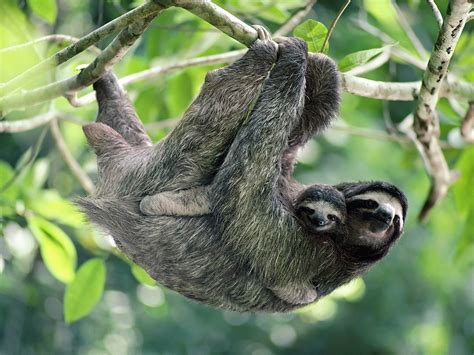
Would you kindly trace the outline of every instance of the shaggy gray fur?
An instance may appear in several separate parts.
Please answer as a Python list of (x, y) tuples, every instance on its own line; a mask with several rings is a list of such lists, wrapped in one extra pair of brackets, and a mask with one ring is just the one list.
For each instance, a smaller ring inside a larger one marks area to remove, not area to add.
[[(216, 307), (242, 311), (288, 311), (325, 295), (367, 269), (377, 258), (366, 260), (364, 251), (349, 249), (330, 235), (309, 233), (290, 207), (297, 193), (306, 188), (293, 180), (294, 151), (317, 131), (327, 126), (337, 112), (339, 99), (339, 79), (333, 62), (323, 55), (309, 55), (309, 67), (306, 45), (299, 39), (288, 39), (277, 46), (274, 42), (257, 40), (244, 57), (228, 67), (209, 73), (200, 93), (179, 124), (166, 138), (152, 147), (130, 104), (111, 73), (94, 84), (99, 102), (98, 122), (83, 127), (87, 138), (97, 155), (99, 174), (97, 196), (80, 200), (80, 204), (91, 220), (113, 236), (119, 248), (160, 283), (194, 300)], [(147, 216), (140, 212), (139, 203), (146, 196), (165, 191), (175, 191), (211, 184), (210, 193), (211, 214), (197, 217)], [(354, 191), (348, 183), (340, 188)], [(308, 79), (305, 104), (305, 74)]]

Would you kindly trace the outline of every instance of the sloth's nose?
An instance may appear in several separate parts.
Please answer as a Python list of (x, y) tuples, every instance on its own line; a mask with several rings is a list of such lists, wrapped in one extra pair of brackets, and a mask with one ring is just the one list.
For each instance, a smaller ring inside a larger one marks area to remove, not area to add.
[(310, 215), (309, 218), (311, 221), (311, 223), (317, 227), (321, 227), (326, 225), (329, 223), (329, 219), (326, 215), (315, 211), (315, 212)]
[(382, 205), (375, 212), (378, 218), (383, 221), (387, 224), (391, 224), (394, 216), (394, 211), (392, 207), (390, 206)]

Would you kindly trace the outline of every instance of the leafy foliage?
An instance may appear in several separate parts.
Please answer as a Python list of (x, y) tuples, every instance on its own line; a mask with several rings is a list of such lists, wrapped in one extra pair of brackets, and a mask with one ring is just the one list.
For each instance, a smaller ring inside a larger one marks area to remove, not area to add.
[(64, 300), (64, 313), (65, 321), (69, 323), (76, 321), (89, 313), (100, 299), (103, 293), (105, 281), (106, 271), (105, 262), (101, 259), (95, 258), (87, 261), (79, 268), (74, 279), (66, 288)]
[(345, 72), (362, 65), (367, 63), (369, 61), (374, 57), (382, 53), (387, 50), (391, 46), (384, 46), (380, 48), (376, 48), (360, 51), (355, 52), (347, 55), (340, 60), (338, 64), (338, 67), (341, 72)]
[[(308, 45), (308, 50), (311, 52), (320, 52), (323, 46), (324, 41), (327, 35), (328, 31), (325, 25), (317, 21), (309, 19), (305, 21), (294, 29), (293, 34), (298, 37), (306, 41)], [(329, 50), (329, 46), (326, 45), (324, 52), (325, 54)]]
[(29, 227), (39, 244), (42, 258), (46, 266), (53, 276), (62, 282), (67, 283), (73, 280), (75, 274), (76, 258), (76, 251), (74, 245), (69, 238), (60, 228), (48, 221), (37, 216), (27, 218)]

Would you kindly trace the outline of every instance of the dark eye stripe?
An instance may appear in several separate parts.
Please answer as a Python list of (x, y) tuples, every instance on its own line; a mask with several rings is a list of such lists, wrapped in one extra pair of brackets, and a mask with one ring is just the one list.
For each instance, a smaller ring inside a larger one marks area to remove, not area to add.
[(366, 200), (361, 199), (357, 200), (354, 200), (348, 203), (347, 206), (349, 208), (355, 209), (359, 208), (370, 209), (375, 209), (378, 207), (378, 203), (376, 201), (372, 200)]

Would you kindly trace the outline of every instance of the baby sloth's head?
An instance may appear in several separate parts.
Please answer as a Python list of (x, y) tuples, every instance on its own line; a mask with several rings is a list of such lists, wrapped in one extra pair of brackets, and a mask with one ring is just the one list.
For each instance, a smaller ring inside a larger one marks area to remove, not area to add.
[(295, 200), (294, 207), (295, 215), (306, 230), (310, 233), (332, 236), (344, 236), (345, 232), (346, 214), (346, 205), (344, 195), (333, 186), (316, 184), (310, 186), (301, 192)]

